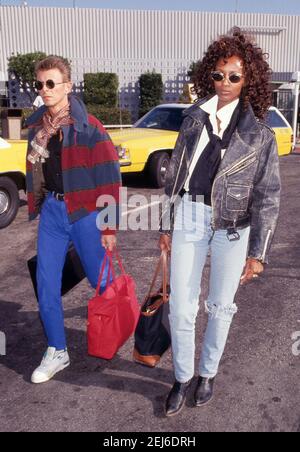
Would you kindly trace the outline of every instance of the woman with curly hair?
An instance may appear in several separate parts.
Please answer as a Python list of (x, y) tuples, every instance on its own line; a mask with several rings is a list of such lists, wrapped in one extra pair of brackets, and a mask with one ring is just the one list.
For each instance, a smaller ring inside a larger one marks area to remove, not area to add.
[(235, 29), (232, 35), (224, 36), (210, 45), (202, 61), (197, 64), (193, 81), (196, 92), (200, 100), (185, 112), (185, 117), (171, 161), (167, 177), (166, 193), (170, 198), (171, 210), (167, 209), (162, 216), (160, 246), (162, 250), (171, 251), (171, 282), (170, 315), (175, 382), (166, 400), (166, 416), (176, 415), (183, 407), (187, 393), (194, 376), (195, 342), (195, 324), (198, 311), (202, 275), (208, 254), (210, 253), (210, 283), (206, 307), (208, 322), (203, 344), (194, 402), (196, 406), (203, 406), (211, 400), (215, 380), (233, 318), (238, 309), (234, 301), (238, 287), (258, 277), (264, 270), (278, 218), (280, 197), (280, 179), (278, 154), (274, 133), (263, 122), (270, 105), (269, 81), (271, 72), (263, 51), (239, 30)]

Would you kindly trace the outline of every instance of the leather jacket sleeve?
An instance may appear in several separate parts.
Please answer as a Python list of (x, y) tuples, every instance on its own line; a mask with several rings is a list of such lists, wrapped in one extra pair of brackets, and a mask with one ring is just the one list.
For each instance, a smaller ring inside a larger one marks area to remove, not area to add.
[[(174, 213), (176, 201), (174, 198), (174, 193), (177, 193), (177, 188), (181, 182), (183, 167), (186, 168), (186, 158), (185, 154), (186, 150), (184, 131), (188, 122), (187, 117), (183, 122), (175, 147), (173, 151), (166, 179), (165, 194), (166, 195), (162, 213), (160, 220), (160, 226), (159, 230), (161, 234), (171, 234), (174, 228)], [(177, 194), (176, 199), (180, 198)]]
[(281, 185), (280, 178), (279, 162), (278, 151), (275, 136), (273, 135), (267, 144), (263, 147), (258, 168), (254, 182), (251, 211), (251, 224), (249, 248), (249, 252), (248, 256), (259, 260), (263, 263), (268, 263), (268, 255), (277, 224), (279, 213)]

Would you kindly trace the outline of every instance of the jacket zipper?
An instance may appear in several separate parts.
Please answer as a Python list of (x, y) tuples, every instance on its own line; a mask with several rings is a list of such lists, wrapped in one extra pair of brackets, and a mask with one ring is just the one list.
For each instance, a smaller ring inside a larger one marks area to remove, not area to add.
[[(178, 168), (175, 182), (170, 200), (170, 204), (174, 204), (173, 201), (174, 196), (176, 187), (179, 177), (180, 171), (186, 152), (186, 146), (184, 146), (184, 149), (181, 158), (180, 163)], [(202, 132), (203, 132), (204, 126), (203, 127), (199, 136), (199, 139), (197, 145), (195, 148), (193, 155), (191, 156), (189, 168), (188, 166), (187, 170), (187, 174), (189, 174), (190, 164), (191, 166), (192, 161), (197, 149), (201, 136)], [(184, 187), (186, 181), (185, 181), (182, 186), (178, 192), (179, 194), (180, 190)], [(164, 213), (162, 213), (161, 218), (162, 219)]]
[[(176, 187), (179, 178), (180, 170), (182, 165), (183, 159), (185, 155), (186, 149), (186, 145), (183, 150), (179, 166), (177, 173), (175, 182), (172, 193), (170, 199), (170, 205), (172, 205)], [(160, 219), (160, 224), (166, 211), (166, 208), (162, 213)]]
[[(175, 193), (176, 186), (179, 178), (180, 170), (182, 165), (183, 159), (185, 155), (186, 151), (186, 145), (185, 145), (180, 162), (176, 177), (176, 180), (173, 189), (171, 197), (171, 203), (173, 202), (173, 198)], [(204, 125), (203, 124), (202, 128), (197, 144), (195, 147), (193, 155), (191, 156), (190, 163), (189, 167), (187, 169), (187, 173), (189, 176), (189, 171), (191, 164), (196, 152), (204, 127)], [(184, 186), (186, 181), (185, 181), (180, 189), (178, 193), (180, 192), (180, 191)], [(193, 117), (192, 119), (198, 124), (199, 124)], [(193, 126), (189, 127), (192, 128), (193, 128)]]
[(185, 146), (182, 154), (179, 166), (177, 173), (175, 182), (172, 193), (171, 198), (171, 204), (173, 203), (173, 199), (175, 192), (176, 187), (179, 177), (180, 171), (186, 151), (186, 146)]
[[(214, 232), (215, 230), (215, 224), (214, 211), (215, 213), (214, 204), (214, 200), (213, 193), (216, 181), (221, 177), (225, 175), (231, 175), (239, 171), (244, 168), (248, 167), (251, 164), (256, 160), (256, 156), (255, 158), (250, 158), (255, 155), (256, 155), (256, 152), (254, 152), (236, 164), (231, 168), (223, 172), (222, 172), (215, 178), (212, 189), (212, 217), (211, 226)], [(243, 166), (245, 160), (248, 164)], [(247, 161), (250, 159), (249, 163)]]
[[(229, 175), (234, 174), (234, 173), (239, 171), (245, 167), (245, 169), (248, 165), (248, 164), (244, 166), (242, 165), (249, 160), (249, 165), (255, 161), (256, 159), (256, 151), (255, 151), (245, 158), (241, 160), (232, 167), (227, 170), (224, 171), (219, 174), (218, 177), (225, 175)], [(254, 157), (255, 155), (255, 158), (251, 158)]]
[(228, 176), (232, 175), (246, 168), (256, 161), (256, 157), (254, 157), (245, 164), (243, 164), (243, 162), (239, 164), (239, 166), (235, 168), (235, 167), (228, 171), (229, 172), (224, 173)]
[(219, 178), (217, 177), (216, 177), (213, 183), (211, 195), (212, 207), (212, 214), (211, 227), (213, 231), (214, 234), (215, 232), (215, 222), (214, 211), (215, 213), (214, 204), (214, 200), (213, 193), (216, 181)]
[(272, 232), (272, 230), (268, 230), (268, 232), (265, 244), (263, 251), (263, 253), (261, 259), (264, 263), (266, 255), (268, 247), (269, 242)]

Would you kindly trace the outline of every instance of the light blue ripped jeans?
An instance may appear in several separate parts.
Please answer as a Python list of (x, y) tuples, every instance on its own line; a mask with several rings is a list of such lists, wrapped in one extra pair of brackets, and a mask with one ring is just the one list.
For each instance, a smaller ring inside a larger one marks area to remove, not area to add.
[(195, 351), (195, 325), (199, 307), (202, 273), (210, 250), (211, 257), (211, 267), (208, 299), (206, 303), (206, 310), (208, 314), (208, 323), (203, 344), (199, 370), (200, 376), (207, 378), (215, 378), (224, 351), (232, 319), (237, 310), (234, 300), (245, 264), (247, 255), (250, 227), (239, 231), (240, 240), (231, 242), (227, 239), (227, 230), (220, 230), (213, 233), (211, 226), (212, 208), (203, 204), (191, 202), (186, 194), (176, 214), (171, 257), (171, 277), (170, 322), (172, 341), (173, 360), (176, 380), (182, 383), (189, 381), (194, 375)]

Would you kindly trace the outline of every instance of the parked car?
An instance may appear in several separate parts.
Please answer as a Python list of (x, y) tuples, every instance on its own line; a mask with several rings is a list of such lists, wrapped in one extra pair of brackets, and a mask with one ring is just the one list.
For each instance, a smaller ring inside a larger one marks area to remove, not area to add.
[(26, 161), (27, 141), (23, 140), (5, 140), (0, 137), (0, 229), (3, 229), (13, 222), (18, 212), (20, 200), (19, 199), (19, 190), (25, 190)]
[(281, 112), (275, 107), (270, 107), (266, 120), (266, 123), (274, 130), (278, 147), (278, 153), (280, 156), (289, 154), (292, 150), (293, 144), (293, 132), (292, 128), (287, 120)]
[(179, 130), (183, 120), (183, 111), (191, 105), (189, 104), (169, 104), (158, 106), (154, 108), (138, 121), (134, 124), (132, 128), (121, 131), (116, 131), (110, 132), (110, 135), (119, 155), (121, 168), (121, 173), (139, 173), (145, 171), (149, 174), (151, 181), (155, 187), (163, 187), (165, 183), (166, 173), (168, 168), (171, 155), (177, 139)]
[[(111, 137), (119, 155), (121, 168), (121, 173), (138, 173), (146, 171), (150, 177), (150, 179), (154, 186), (159, 188), (164, 186), (170, 159), (173, 150), (177, 139), (179, 130), (183, 120), (183, 111), (192, 105), (188, 104), (164, 104), (154, 108), (138, 121), (129, 129), (110, 132)], [(274, 129), (278, 146), (279, 155), (284, 155), (290, 153), (292, 149), (293, 135), (291, 127), (285, 118), (275, 107), (271, 107), (267, 119), (267, 124)]]

